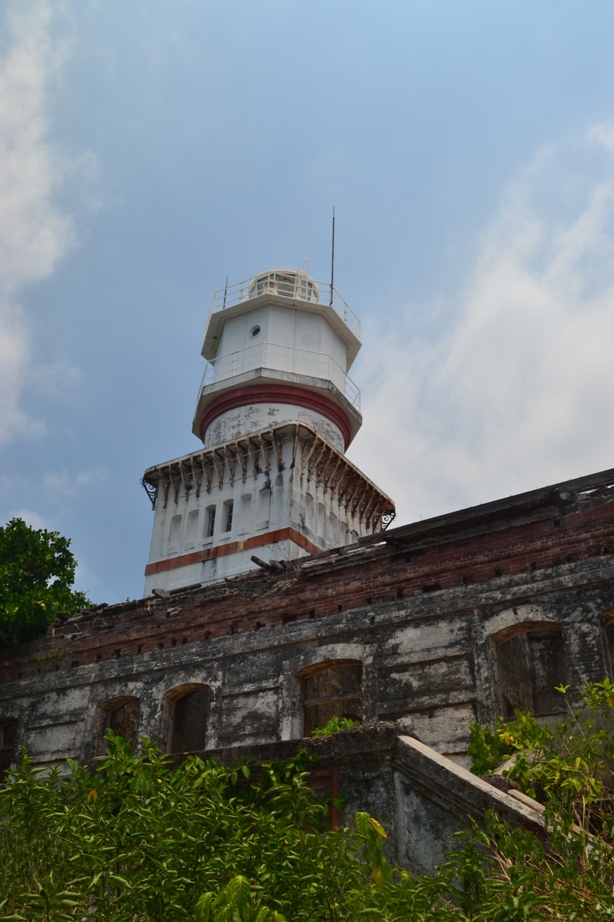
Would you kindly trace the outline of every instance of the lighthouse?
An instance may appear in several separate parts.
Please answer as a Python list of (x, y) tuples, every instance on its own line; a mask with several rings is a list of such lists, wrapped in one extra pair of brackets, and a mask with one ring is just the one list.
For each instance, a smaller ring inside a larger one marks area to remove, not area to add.
[(348, 374), (361, 345), (359, 320), (335, 289), (310, 277), (305, 269), (276, 268), (215, 292), (205, 331), (202, 353), (207, 362), (197, 399), (193, 430), (203, 446), (194, 453), (148, 468), (142, 479), (155, 511), (152, 538), (144, 592), (211, 583), (262, 568), (280, 571), (298, 558), (353, 543), (384, 528), (394, 515), (394, 503), (344, 455), (361, 425), (360, 392)]

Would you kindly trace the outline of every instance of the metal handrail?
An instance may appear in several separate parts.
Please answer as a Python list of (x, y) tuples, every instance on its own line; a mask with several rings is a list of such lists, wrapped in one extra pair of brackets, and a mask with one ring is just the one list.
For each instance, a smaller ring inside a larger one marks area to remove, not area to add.
[(211, 310), (211, 315), (234, 305), (265, 294), (308, 302), (330, 305), (343, 320), (353, 334), (360, 338), (360, 321), (335, 288), (325, 282), (317, 282), (301, 270), (287, 268), (271, 270), (218, 290), (214, 295)]
[(204, 387), (260, 367), (296, 373), (310, 374), (314, 377), (331, 380), (342, 392), (353, 406), (360, 411), (361, 391), (333, 357), (327, 354), (276, 343), (262, 342), (219, 356), (207, 363), (198, 393), (199, 399)]

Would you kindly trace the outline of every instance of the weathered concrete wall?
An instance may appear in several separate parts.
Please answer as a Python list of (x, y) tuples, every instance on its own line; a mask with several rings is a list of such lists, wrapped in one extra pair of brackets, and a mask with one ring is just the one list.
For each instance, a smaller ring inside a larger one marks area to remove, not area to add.
[[(99, 610), (54, 627), (46, 639), (1, 651), (0, 720), (18, 720), (18, 744), (25, 744), (41, 765), (94, 755), (114, 708), (131, 697), (140, 701), (138, 733), (168, 742), (169, 703), (196, 686), (210, 688), (206, 738), (210, 747), (293, 739), (303, 736), (303, 678), (319, 668), (338, 661), (362, 664), (362, 719), (395, 721), (437, 750), (464, 763), (471, 722), (490, 722), (503, 708), (498, 652), (505, 640), (529, 629), (561, 634), (565, 674), (575, 700), (586, 681), (602, 679), (611, 666), (607, 627), (614, 619), (614, 471), (600, 475), (392, 530), (342, 549), (295, 562), (278, 575), (262, 574)], [(343, 709), (342, 694), (334, 705)]]

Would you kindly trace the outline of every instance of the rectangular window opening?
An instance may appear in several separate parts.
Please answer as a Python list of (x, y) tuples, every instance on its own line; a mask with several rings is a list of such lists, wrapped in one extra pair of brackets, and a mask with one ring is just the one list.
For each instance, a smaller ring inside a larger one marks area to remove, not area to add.
[(209, 538), (213, 537), (215, 529), (216, 508), (215, 506), (211, 506), (206, 509), (206, 514), (205, 537)]

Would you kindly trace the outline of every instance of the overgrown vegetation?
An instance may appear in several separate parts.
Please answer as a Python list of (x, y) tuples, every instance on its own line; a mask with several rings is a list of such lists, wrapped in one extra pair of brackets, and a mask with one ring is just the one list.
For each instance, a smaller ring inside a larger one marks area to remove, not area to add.
[(0, 644), (14, 644), (41, 636), (60, 612), (70, 615), (90, 606), (85, 594), (73, 590), (76, 566), (76, 561), (70, 549), (70, 540), (63, 537), (57, 532), (31, 528), (21, 518), (13, 518), (6, 526), (0, 527)]
[(494, 731), (475, 727), (472, 746), (479, 771), (491, 771), (505, 756), (518, 754), (506, 774), (546, 804), (549, 839), (486, 817), (485, 830), (473, 829), (435, 877), (416, 877), (390, 866), (384, 858), (385, 832), (375, 818), (359, 813), (353, 829), (328, 829), (329, 804), (314, 799), (308, 784), (309, 760), (304, 752), (291, 763), (269, 764), (256, 771), (241, 762), (229, 769), (191, 756), (177, 767), (146, 740), (141, 757), (133, 755), (125, 741), (110, 732), (107, 756), (94, 771), (73, 764), (67, 778), (33, 772), (26, 757), (0, 796), (0, 915), (6, 919), (85, 920), (92, 922), (282, 922), (381, 920), (387, 922), (515, 922), (534, 920), (593, 922), (614, 919), (614, 881), (612, 759), (614, 687), (607, 680), (585, 690), (585, 710), (554, 728), (544, 728), (522, 713), (510, 724), (499, 721)]
[(345, 717), (332, 716), (326, 724), (313, 730), (311, 734), (312, 737), (332, 736), (341, 730), (353, 728), (360, 725), (360, 721)]

